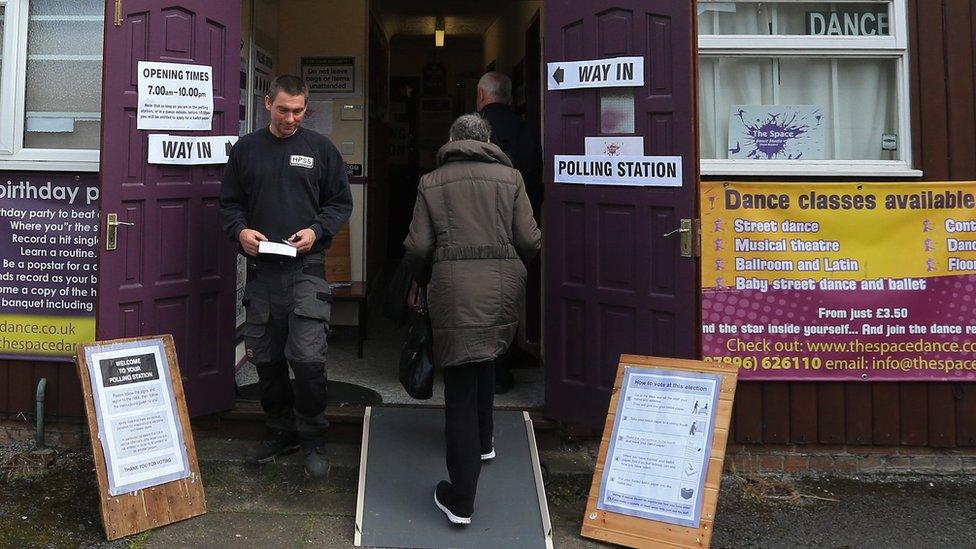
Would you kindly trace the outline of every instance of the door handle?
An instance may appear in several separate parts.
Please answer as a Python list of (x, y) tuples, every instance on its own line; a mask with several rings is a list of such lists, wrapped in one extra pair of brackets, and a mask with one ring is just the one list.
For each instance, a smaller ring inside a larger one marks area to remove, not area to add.
[(669, 237), (675, 234), (680, 234), (680, 253), (682, 257), (696, 257), (700, 255), (699, 228), (699, 219), (680, 219), (680, 227), (663, 234), (663, 237)]
[(108, 213), (106, 223), (107, 228), (106, 239), (106, 251), (113, 251), (117, 249), (117, 234), (118, 226), (134, 226), (135, 224), (131, 222), (119, 221), (117, 213)]
[(669, 237), (675, 234), (676, 233), (685, 233), (690, 231), (692, 229), (685, 227), (681, 227), (664, 234), (663, 233), (663, 237)]

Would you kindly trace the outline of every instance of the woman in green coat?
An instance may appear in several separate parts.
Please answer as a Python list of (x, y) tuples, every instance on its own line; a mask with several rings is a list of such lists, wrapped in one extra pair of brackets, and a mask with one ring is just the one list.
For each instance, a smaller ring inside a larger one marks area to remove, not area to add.
[(438, 151), (438, 168), (421, 179), (409, 234), (405, 241), (406, 256), (418, 285), (427, 287), (434, 364), (443, 367), (445, 388), (447, 465), (451, 481), (441, 481), (435, 489), (434, 502), (454, 524), (470, 524), (481, 462), (495, 457), (492, 436), (492, 418), (494, 379), (494, 360), (505, 352), (515, 338), (526, 281), (525, 263), (537, 254), (542, 241), (521, 176), (501, 149), (488, 141), (491, 131), (488, 122), (475, 113), (459, 117), (450, 128), (450, 141)]

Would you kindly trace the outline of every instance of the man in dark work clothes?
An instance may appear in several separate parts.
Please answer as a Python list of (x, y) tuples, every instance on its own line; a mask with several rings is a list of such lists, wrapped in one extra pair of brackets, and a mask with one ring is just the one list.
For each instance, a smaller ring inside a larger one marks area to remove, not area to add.
[[(537, 223), (541, 221), (543, 195), (542, 174), (542, 153), (540, 145), (525, 121), (511, 110), (512, 94), (512, 82), (508, 76), (499, 72), (488, 72), (479, 79), (477, 90), (477, 110), (492, 125), (491, 142), (496, 144), (509, 156), (514, 168), (521, 173), (527, 194)], [(538, 257), (528, 265), (528, 278), (526, 292), (527, 319), (529, 323), (538, 320), (537, 312), (541, 305), (540, 270)], [(519, 351), (518, 346), (513, 344), (506, 355), (498, 359), (495, 366), (496, 380), (495, 393), (499, 394), (507, 392), (514, 385), (514, 377), (510, 371), (509, 365)]]
[[(331, 289), (325, 278), (324, 253), (334, 236), (350, 217), (353, 204), (343, 159), (329, 138), (299, 126), (307, 110), (308, 88), (299, 76), (281, 75), (272, 82), (264, 105), (270, 112), (270, 125), (241, 138), (232, 149), (222, 180), (220, 199), (220, 220), (226, 233), (249, 258), (244, 300), (247, 315), (244, 330), (246, 355), (257, 368), (262, 404), (271, 436), (246, 452), (248, 463), (265, 464), (277, 456), (303, 448), (306, 474), (320, 478), (330, 470), (325, 448), (327, 385), (325, 362), (328, 323), (331, 315)], [(296, 249), (296, 257), (258, 252), (262, 242), (286, 244)], [(295, 380), (289, 380), (289, 365)]]

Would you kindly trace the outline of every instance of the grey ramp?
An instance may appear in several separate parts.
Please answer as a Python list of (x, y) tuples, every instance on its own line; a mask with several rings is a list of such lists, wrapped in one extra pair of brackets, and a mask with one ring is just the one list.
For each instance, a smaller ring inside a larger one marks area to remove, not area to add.
[(434, 489), (438, 481), (447, 479), (444, 440), (444, 410), (440, 408), (394, 408), (372, 407), (367, 416), (368, 426), (364, 434), (357, 527), (361, 529), (357, 545), (379, 547), (456, 548), (551, 547), (548, 514), (537, 476), (537, 456), (534, 441), (529, 435), (524, 414), (517, 411), (496, 411), (494, 417), (496, 459), (482, 464), (472, 523), (466, 526), (452, 525), (433, 502)]

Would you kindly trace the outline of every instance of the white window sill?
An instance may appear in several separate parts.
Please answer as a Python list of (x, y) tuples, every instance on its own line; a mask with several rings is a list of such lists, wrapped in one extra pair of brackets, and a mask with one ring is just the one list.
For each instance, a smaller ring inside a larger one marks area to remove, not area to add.
[(57, 172), (88, 172), (97, 173), (100, 169), (100, 163), (97, 161), (49, 161), (27, 160), (6, 160), (0, 159), (0, 172), (5, 171), (23, 171), (44, 172), (48, 171)]
[(712, 160), (702, 159), (700, 163), (701, 176), (774, 176), (843, 177), (896, 178), (921, 178), (923, 174), (922, 170), (913, 169), (903, 162), (897, 161), (805, 161), (783, 160)]

